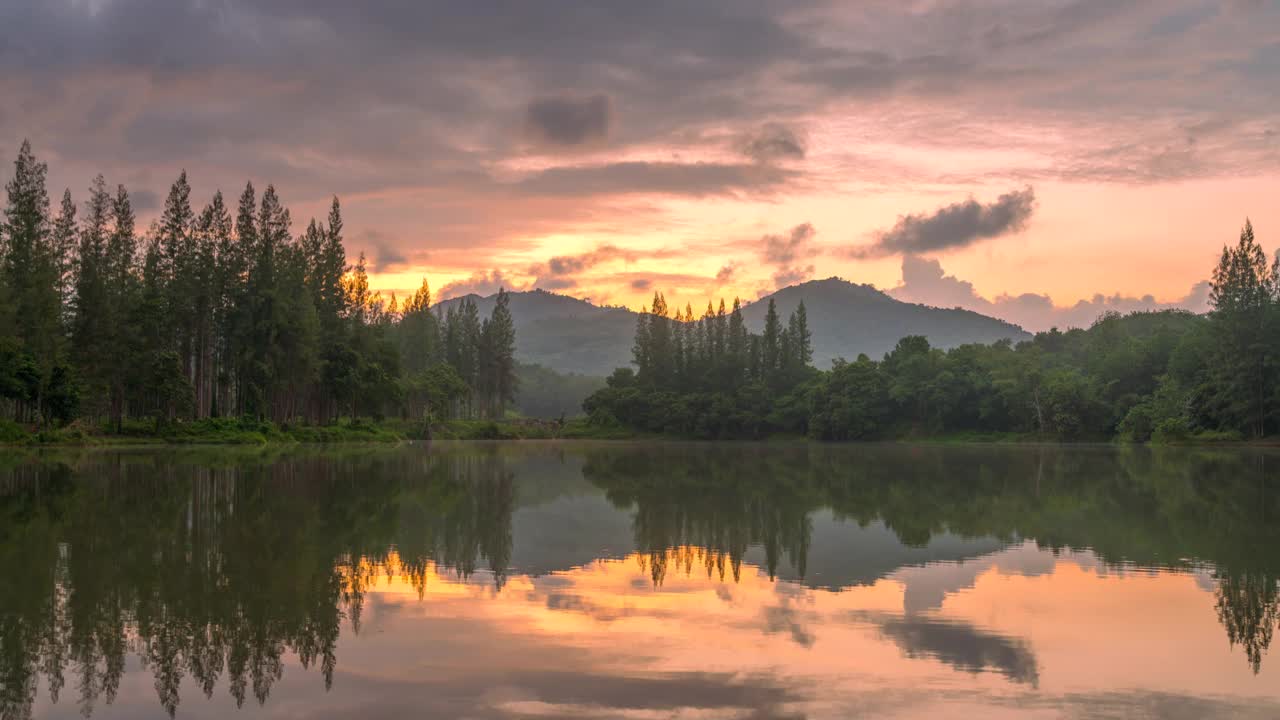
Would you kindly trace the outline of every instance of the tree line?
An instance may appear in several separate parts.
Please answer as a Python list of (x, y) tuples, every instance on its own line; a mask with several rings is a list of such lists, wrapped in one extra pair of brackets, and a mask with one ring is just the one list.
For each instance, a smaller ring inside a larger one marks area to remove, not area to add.
[(472, 301), (433, 310), (427, 282), (403, 303), (370, 290), (364, 256), (348, 265), (340, 203), (335, 196), (326, 221), (310, 220), (301, 235), (293, 235), (291, 215), (270, 184), (260, 193), (248, 182), (233, 208), (220, 191), (197, 213), (185, 171), (171, 187), (159, 218), (145, 232), (139, 231), (131, 196), (123, 184), (112, 189), (99, 174), (80, 207), (67, 189), (54, 213), (46, 185), (47, 167), (24, 141), (15, 162), (0, 230), (0, 411), (17, 422), (36, 425), (65, 424), (77, 418), (109, 422), (118, 430), (126, 420), (148, 418), (159, 424), (177, 419), (244, 416), (281, 423), (330, 423), (341, 417), (500, 417), (516, 394), (515, 331), (505, 292), (488, 318), (481, 319)]
[(931, 346), (924, 336), (905, 337), (882, 358), (839, 359), (825, 372), (811, 367), (811, 338), (802, 304), (784, 326), (770, 301), (765, 327), (758, 336), (744, 328), (737, 300), (731, 313), (710, 308), (697, 320), (689, 309), (671, 315), (661, 294), (642, 315), (637, 326), (633, 368), (618, 369), (583, 405), (595, 425), (696, 438), (753, 438), (782, 433), (839, 441), (981, 433), (1077, 440), (1121, 438), (1131, 440), (1252, 439), (1280, 431), (1280, 255), (1270, 264), (1247, 221), (1236, 244), (1225, 246), (1211, 280), (1211, 311), (1206, 315), (1174, 311), (1104, 314), (1089, 329), (1050, 330), (1022, 343), (966, 344), (946, 351)]

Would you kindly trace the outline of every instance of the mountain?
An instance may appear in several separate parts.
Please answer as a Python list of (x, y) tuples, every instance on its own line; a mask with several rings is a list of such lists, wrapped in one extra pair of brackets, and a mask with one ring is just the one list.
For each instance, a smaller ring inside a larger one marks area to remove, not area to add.
[[(862, 353), (877, 359), (892, 349), (900, 338), (909, 335), (925, 335), (935, 347), (949, 348), (968, 343), (989, 343), (1006, 338), (1017, 342), (1032, 337), (1018, 326), (963, 309), (942, 309), (899, 301), (868, 285), (853, 284), (837, 277), (790, 286), (743, 307), (744, 320), (753, 332), (762, 331), (769, 298), (773, 298), (783, 322), (803, 299), (813, 337), (815, 366), (826, 369), (837, 356), (852, 360)], [(521, 361), (540, 364), (558, 371), (603, 376), (630, 363), (637, 313), (625, 308), (597, 306), (586, 301), (541, 290), (510, 293), (510, 306), (516, 326), (517, 356)], [(495, 297), (472, 296), (482, 317), (491, 313)], [(441, 302), (445, 306), (461, 302), (462, 297)]]
[[(598, 306), (586, 301), (541, 290), (510, 293), (510, 306), (516, 330), (516, 356), (522, 362), (537, 363), (562, 373), (577, 373), (601, 377), (609, 375), (615, 368), (628, 365), (631, 361), (637, 314), (625, 308)], [(468, 295), (476, 304), (481, 317), (487, 317), (492, 311), (496, 296), (483, 297)], [(464, 297), (444, 301), (438, 305), (448, 306), (462, 302)]]
[(947, 349), (969, 343), (987, 344), (1006, 338), (1016, 342), (1030, 339), (1031, 335), (1013, 324), (963, 309), (944, 309), (899, 301), (869, 285), (859, 285), (835, 277), (787, 287), (744, 307), (743, 312), (747, 326), (756, 333), (763, 329), (769, 298), (773, 299), (783, 323), (803, 299), (813, 339), (815, 367), (826, 369), (837, 356), (853, 361), (861, 352), (876, 360), (893, 349), (900, 338), (909, 335), (925, 335), (933, 346)]

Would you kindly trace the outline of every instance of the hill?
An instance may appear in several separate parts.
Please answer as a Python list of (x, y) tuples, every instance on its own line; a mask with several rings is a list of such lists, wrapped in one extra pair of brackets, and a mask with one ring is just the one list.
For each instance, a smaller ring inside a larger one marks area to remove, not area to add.
[(1031, 335), (1013, 324), (964, 309), (944, 309), (899, 301), (869, 285), (859, 285), (835, 277), (786, 287), (743, 308), (744, 320), (753, 332), (762, 331), (769, 298), (774, 299), (779, 315), (785, 320), (803, 299), (813, 337), (815, 367), (826, 369), (837, 356), (853, 361), (861, 352), (876, 360), (892, 349), (900, 338), (909, 335), (924, 335), (934, 347), (946, 349), (969, 343), (990, 343), (1007, 338), (1015, 342), (1031, 339)]
[[(837, 356), (852, 360), (862, 352), (876, 359), (892, 349), (901, 336), (924, 335), (937, 347), (948, 348), (967, 343), (989, 343), (1004, 338), (1020, 341), (1032, 337), (1015, 325), (966, 310), (936, 308), (899, 301), (868, 285), (858, 285), (835, 277), (791, 286), (743, 307), (746, 323), (753, 332), (762, 331), (768, 300), (772, 297), (783, 320), (804, 300), (814, 341), (814, 364), (825, 369)], [(510, 306), (516, 326), (518, 359), (539, 364), (557, 371), (605, 377), (615, 368), (629, 365), (637, 314), (625, 308), (596, 306), (586, 301), (541, 290), (510, 293)], [(472, 296), (483, 317), (493, 308), (493, 297)], [(459, 297), (444, 301), (445, 306), (462, 301)]]
[[(541, 290), (510, 293), (510, 308), (516, 328), (516, 357), (523, 362), (538, 364), (562, 373), (575, 373), (605, 377), (616, 368), (630, 364), (637, 314), (625, 308), (602, 307), (583, 300)], [(495, 296), (482, 297), (470, 294), (482, 318), (492, 312)], [(461, 302), (463, 297), (443, 301), (441, 305), (447, 306)]]

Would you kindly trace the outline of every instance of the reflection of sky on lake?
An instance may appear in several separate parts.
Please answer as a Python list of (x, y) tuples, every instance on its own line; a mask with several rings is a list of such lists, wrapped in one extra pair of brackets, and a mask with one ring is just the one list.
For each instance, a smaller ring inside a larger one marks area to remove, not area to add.
[[(499, 592), (486, 571), (461, 581), (453, 572), (430, 568), (423, 594), (398, 577), (381, 579), (366, 600), (359, 633), (343, 635), (333, 690), (319, 694), (319, 678), (290, 667), (264, 707), (245, 706), (244, 713), (284, 717), (448, 717), (733, 718), (846, 717), (860, 713), (884, 717), (1017, 717), (1275, 717), (1280, 710), (1280, 673), (1265, 664), (1258, 676), (1240, 672), (1241, 660), (1224, 639), (1203, 573), (1107, 569), (1089, 551), (1051, 554), (1029, 541), (968, 559), (906, 566), (880, 579), (836, 591), (772, 580), (757, 566), (745, 565), (738, 582), (708, 577), (694, 548), (692, 570), (669, 571), (661, 587), (653, 587), (644, 557), (636, 554), (537, 576), (513, 574)], [(127, 692), (128, 684), (149, 682), (149, 673), (127, 675), (123, 703), (97, 709), (95, 718), (157, 713), (152, 692)], [(194, 698), (179, 709), (182, 717), (218, 717), (233, 706), (219, 693), (208, 703)], [(74, 704), (39, 708), (37, 716), (75, 716)]]
[[(93, 718), (164, 717), (156, 664), (143, 665), (147, 642), (163, 645), (167, 633), (203, 633), (201, 605), (211, 593), (238, 610), (214, 615), (213, 633), (235, 625), (236, 613), (257, 614), (232, 644), (278, 644), (282, 672), (260, 704), (252, 694), (238, 710), (223, 674), (207, 697), (188, 671), (179, 684), (180, 718), (599, 718), (623, 720), (892, 717), (1129, 718), (1280, 718), (1280, 670), (1253, 636), (1264, 657), (1256, 673), (1223, 613), (1225, 589), (1235, 582), (1230, 621), (1248, 628), (1251, 612), (1268, 608), (1269, 559), (1252, 539), (1272, 537), (1265, 524), (1245, 525), (1258, 498), (1252, 479), (1237, 489), (1205, 474), (1184, 482), (1144, 469), (1089, 485), (1075, 480), (1110, 476), (1065, 465), (1058, 480), (1001, 494), (981, 484), (982, 472), (959, 469), (976, 451), (938, 451), (942, 473), (882, 484), (898, 496), (850, 495), (850, 489), (876, 488), (874, 478), (838, 483), (801, 503), (790, 493), (816, 486), (802, 475), (719, 486), (701, 479), (700, 450), (688, 449), (688, 480), (601, 461), (589, 483), (582, 454), (508, 448), (477, 465), (467, 448), (438, 476), (419, 472), (442, 457), (397, 450), (369, 465), (336, 466), (331, 481), (296, 478), (317, 469), (301, 463), (275, 479), (239, 474), (184, 485), (167, 483), (173, 468), (139, 498), (167, 496), (183, 527), (212, 554), (168, 555), (172, 571), (204, 582), (251, 579), (270, 589), (255, 605), (252, 584), (185, 594), (129, 579), (96, 587), (80, 565), (87, 599), (110, 610), (115, 594), (154, 587), (169, 592), (152, 611), (164, 620), (144, 633), (131, 625), (125, 672), (114, 699), (97, 698)], [(341, 599), (332, 688), (296, 654), (297, 637), (330, 615), (308, 611), (348, 591), (351, 575), (366, 583), (356, 629), (353, 604)], [(361, 524), (373, 540), (337, 558), (339, 584), (293, 595), (270, 576), (326, 580), (335, 558), (325, 533)], [(172, 550), (117, 530), (72, 536), (58, 553), (75, 559), (75, 537), (116, 539), (90, 549), (103, 563)], [(127, 475), (100, 486), (81, 480), (64, 534), (79, 531), (101, 501), (140, 485)], [(51, 705), (44, 683), (36, 696), (34, 718), (79, 718), (77, 672), (69, 670), (61, 701)], [(1100, 508), (1112, 517), (1136, 519), (1132, 528), (1082, 522), (1080, 508)], [(1002, 506), (1048, 529), (1038, 535), (999, 524)], [(989, 466), (1015, 490), (1022, 476), (997, 464), (1026, 451), (994, 451)], [(927, 492), (935, 498), (935, 515), (902, 513)], [(759, 450), (758, 460), (803, 468), (791, 455)], [(1212, 530), (1218, 517), (1237, 518), (1233, 535), (1221, 540)], [(258, 538), (277, 537), (302, 563), (278, 562), (280, 549)], [(989, 521), (1001, 538), (954, 528)], [(881, 464), (928, 468), (918, 457), (901, 464), (888, 449)], [(1202, 559), (1215, 556), (1239, 563), (1230, 573)], [(1146, 493), (1175, 499), (1154, 514)], [(265, 575), (237, 575), (236, 566), (260, 566)], [(842, 512), (821, 503), (844, 492)], [(1112, 550), (1074, 548), (1076, 537)], [(236, 501), (224, 507), (208, 500), (219, 492)], [(227, 563), (211, 570), (193, 558)], [(372, 475), (393, 480), (373, 487)]]

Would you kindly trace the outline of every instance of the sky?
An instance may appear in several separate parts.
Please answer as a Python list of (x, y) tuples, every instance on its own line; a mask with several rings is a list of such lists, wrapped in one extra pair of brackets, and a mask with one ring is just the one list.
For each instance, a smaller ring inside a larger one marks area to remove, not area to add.
[(310, 216), (323, 217), (335, 193), (343, 203), (349, 255), (366, 254), (374, 288), (405, 293), (427, 278), (438, 296), (536, 287), (636, 309), (657, 290), (679, 306), (721, 297), (752, 300), (787, 284), (833, 276), (874, 285), (902, 299), (993, 314), (1031, 328), (1088, 323), (1100, 311), (1170, 306), (1204, 309), (1212, 265), (1249, 217), (1268, 251), (1280, 240), (1280, 0), (803, 0), (503, 1), (195, 0), (6, 0), (0, 3), (0, 156), (12, 158), (25, 137), (48, 164), (55, 197), (67, 186), (81, 203), (94, 174), (129, 186), (146, 222), (183, 168), (201, 204), (218, 189), (235, 198), (246, 181), (275, 185), (300, 234)]

